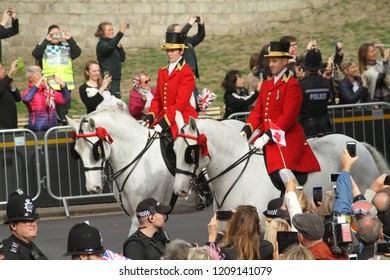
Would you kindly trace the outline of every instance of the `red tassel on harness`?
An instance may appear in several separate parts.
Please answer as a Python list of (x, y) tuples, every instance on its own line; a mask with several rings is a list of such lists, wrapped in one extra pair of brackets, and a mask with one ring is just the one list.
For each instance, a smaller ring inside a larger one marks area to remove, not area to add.
[(205, 134), (200, 134), (197, 139), (198, 145), (200, 146), (201, 152), (201, 156), (209, 156), (209, 152), (207, 146), (207, 138)]
[(106, 130), (102, 127), (97, 127), (96, 132), (97, 137), (102, 140), (103, 140), (107, 137), (110, 144), (112, 144), (113, 141), (111, 137)]

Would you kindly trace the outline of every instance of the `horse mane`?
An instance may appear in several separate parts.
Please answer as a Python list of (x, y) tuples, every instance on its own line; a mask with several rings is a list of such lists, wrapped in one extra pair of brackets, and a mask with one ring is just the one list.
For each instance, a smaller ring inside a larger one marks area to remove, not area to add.
[(246, 150), (248, 147), (247, 141), (245, 141), (238, 131), (229, 126), (224, 124), (217, 120), (211, 119), (198, 119), (197, 124), (199, 128), (201, 133), (205, 133), (207, 137), (210, 134), (215, 135), (220, 140), (215, 143), (210, 143), (210, 145), (216, 145), (216, 143), (223, 145), (224, 148), (232, 153), (238, 150), (240, 143), (245, 144)]
[(379, 151), (369, 144), (365, 142), (361, 142), (365, 148), (369, 151), (373, 158), (380, 173), (381, 174), (385, 174), (383, 173), (390, 174), (390, 169), (388, 164), (386, 160), (383, 155)]

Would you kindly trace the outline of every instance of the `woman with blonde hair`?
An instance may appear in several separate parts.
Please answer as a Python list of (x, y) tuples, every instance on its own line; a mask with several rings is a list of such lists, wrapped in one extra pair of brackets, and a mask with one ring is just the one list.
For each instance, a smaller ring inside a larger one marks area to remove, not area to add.
[(276, 252), (278, 247), (277, 240), (277, 232), (280, 231), (292, 231), (291, 227), (286, 220), (279, 218), (275, 218), (277, 219), (274, 219), (269, 223), (264, 235), (264, 240), (268, 240), (272, 244), (274, 248), (274, 252)]
[(299, 244), (295, 245), (293, 245), (287, 248), (285, 252), (280, 256), (280, 259), (285, 260), (315, 260), (315, 259), (313, 255), (309, 249)]

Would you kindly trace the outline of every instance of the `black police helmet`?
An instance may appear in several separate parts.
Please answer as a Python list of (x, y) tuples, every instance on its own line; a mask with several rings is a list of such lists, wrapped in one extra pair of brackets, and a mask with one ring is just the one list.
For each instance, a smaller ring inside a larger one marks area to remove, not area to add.
[(73, 226), (69, 232), (68, 239), (67, 252), (62, 256), (82, 255), (86, 255), (103, 253), (105, 251), (103, 247), (103, 241), (100, 233), (98, 229), (89, 225), (85, 222), (81, 222)]
[(8, 200), (6, 207), (6, 216), (4, 224), (8, 224), (15, 221), (31, 221), (39, 219), (39, 215), (36, 211), (35, 207), (31, 198), (20, 190), (18, 190), (11, 194)]

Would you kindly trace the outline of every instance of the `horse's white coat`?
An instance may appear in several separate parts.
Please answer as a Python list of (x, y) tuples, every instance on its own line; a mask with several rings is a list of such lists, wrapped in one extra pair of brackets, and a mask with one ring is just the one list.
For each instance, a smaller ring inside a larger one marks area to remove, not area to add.
[[(201, 156), (198, 170), (206, 168), (209, 178), (213, 178), (250, 150), (247, 141), (243, 139), (238, 131), (231, 126), (227, 126), (222, 123), (212, 120), (206, 119), (192, 120), (184, 128), (184, 133), (195, 136), (198, 130), (200, 134), (204, 133), (208, 139), (207, 143), (211, 158)], [(280, 196), (280, 192), (274, 187), (266, 171), (263, 155), (253, 155), (250, 159), (248, 166), (241, 178), (228, 196), (222, 208), (227, 209), (236, 207), (241, 204), (248, 204), (256, 206), (260, 213), (266, 210), (268, 202), (272, 199)], [(321, 172), (314, 172), (309, 174), (307, 182), (303, 187), (305, 193), (310, 201), (312, 197), (312, 186), (322, 186), (325, 192), (331, 190), (335, 183), (330, 182), (329, 173), (337, 173), (341, 171), (340, 159), (345, 148), (346, 141), (354, 139), (341, 134), (334, 134), (323, 137), (308, 140), (321, 166)], [(363, 193), (380, 174), (383, 170), (378, 169), (373, 157), (366, 147), (361, 143), (357, 142), (357, 154), (359, 158), (351, 170), (351, 174)], [(211, 186), (216, 198), (220, 204), (224, 196), (243, 168), (244, 162), (240, 165), (221, 177), (212, 182)], [(184, 152), (187, 146), (183, 138), (179, 137), (175, 142), (174, 147), (177, 159), (177, 168), (190, 171), (194, 170), (194, 165), (184, 163)], [(176, 173), (174, 188), (175, 193), (188, 192), (190, 176)], [(184, 125), (181, 115), (177, 113), (176, 120), (180, 128)], [(187, 139), (189, 145), (195, 145), (195, 140)], [(387, 166), (382, 157), (382, 162)]]
[[(157, 139), (137, 163), (129, 168), (116, 180), (117, 184), (121, 187), (126, 177), (133, 168), (132, 174), (127, 181), (123, 191), (122, 198), (124, 207), (131, 217), (131, 223), (130, 234), (134, 232), (138, 226), (138, 221), (134, 214), (137, 206), (139, 202), (147, 198), (152, 197), (164, 204), (169, 204), (172, 192), (174, 178), (168, 170), (165, 164), (160, 151), (160, 141)], [(104, 127), (113, 140), (112, 144), (105, 143), (104, 145), (106, 156), (115, 172), (128, 164), (143, 150), (148, 138), (148, 129), (140, 124), (131, 116), (113, 108), (107, 108), (102, 110), (96, 111), (84, 116), (90, 122), (82, 124), (82, 129), (84, 133), (94, 133), (97, 127)], [(92, 152), (92, 146), (84, 139), (81, 138), (76, 141), (75, 149), (79, 154), (85, 167), (101, 167), (101, 159), (97, 162), (93, 159)], [(103, 184), (100, 171), (90, 171), (85, 172), (86, 178), (86, 187), (89, 192), (98, 193), (102, 191)], [(195, 211), (195, 198), (190, 196), (190, 200), (178, 199), (174, 212), (190, 212)], [(80, 124), (69, 119), (69, 123), (74, 130), (79, 133)], [(119, 202), (118, 189), (114, 185), (114, 195)], [(88, 138), (93, 144), (99, 139), (96, 137)], [(151, 136), (154, 130), (150, 130)]]

